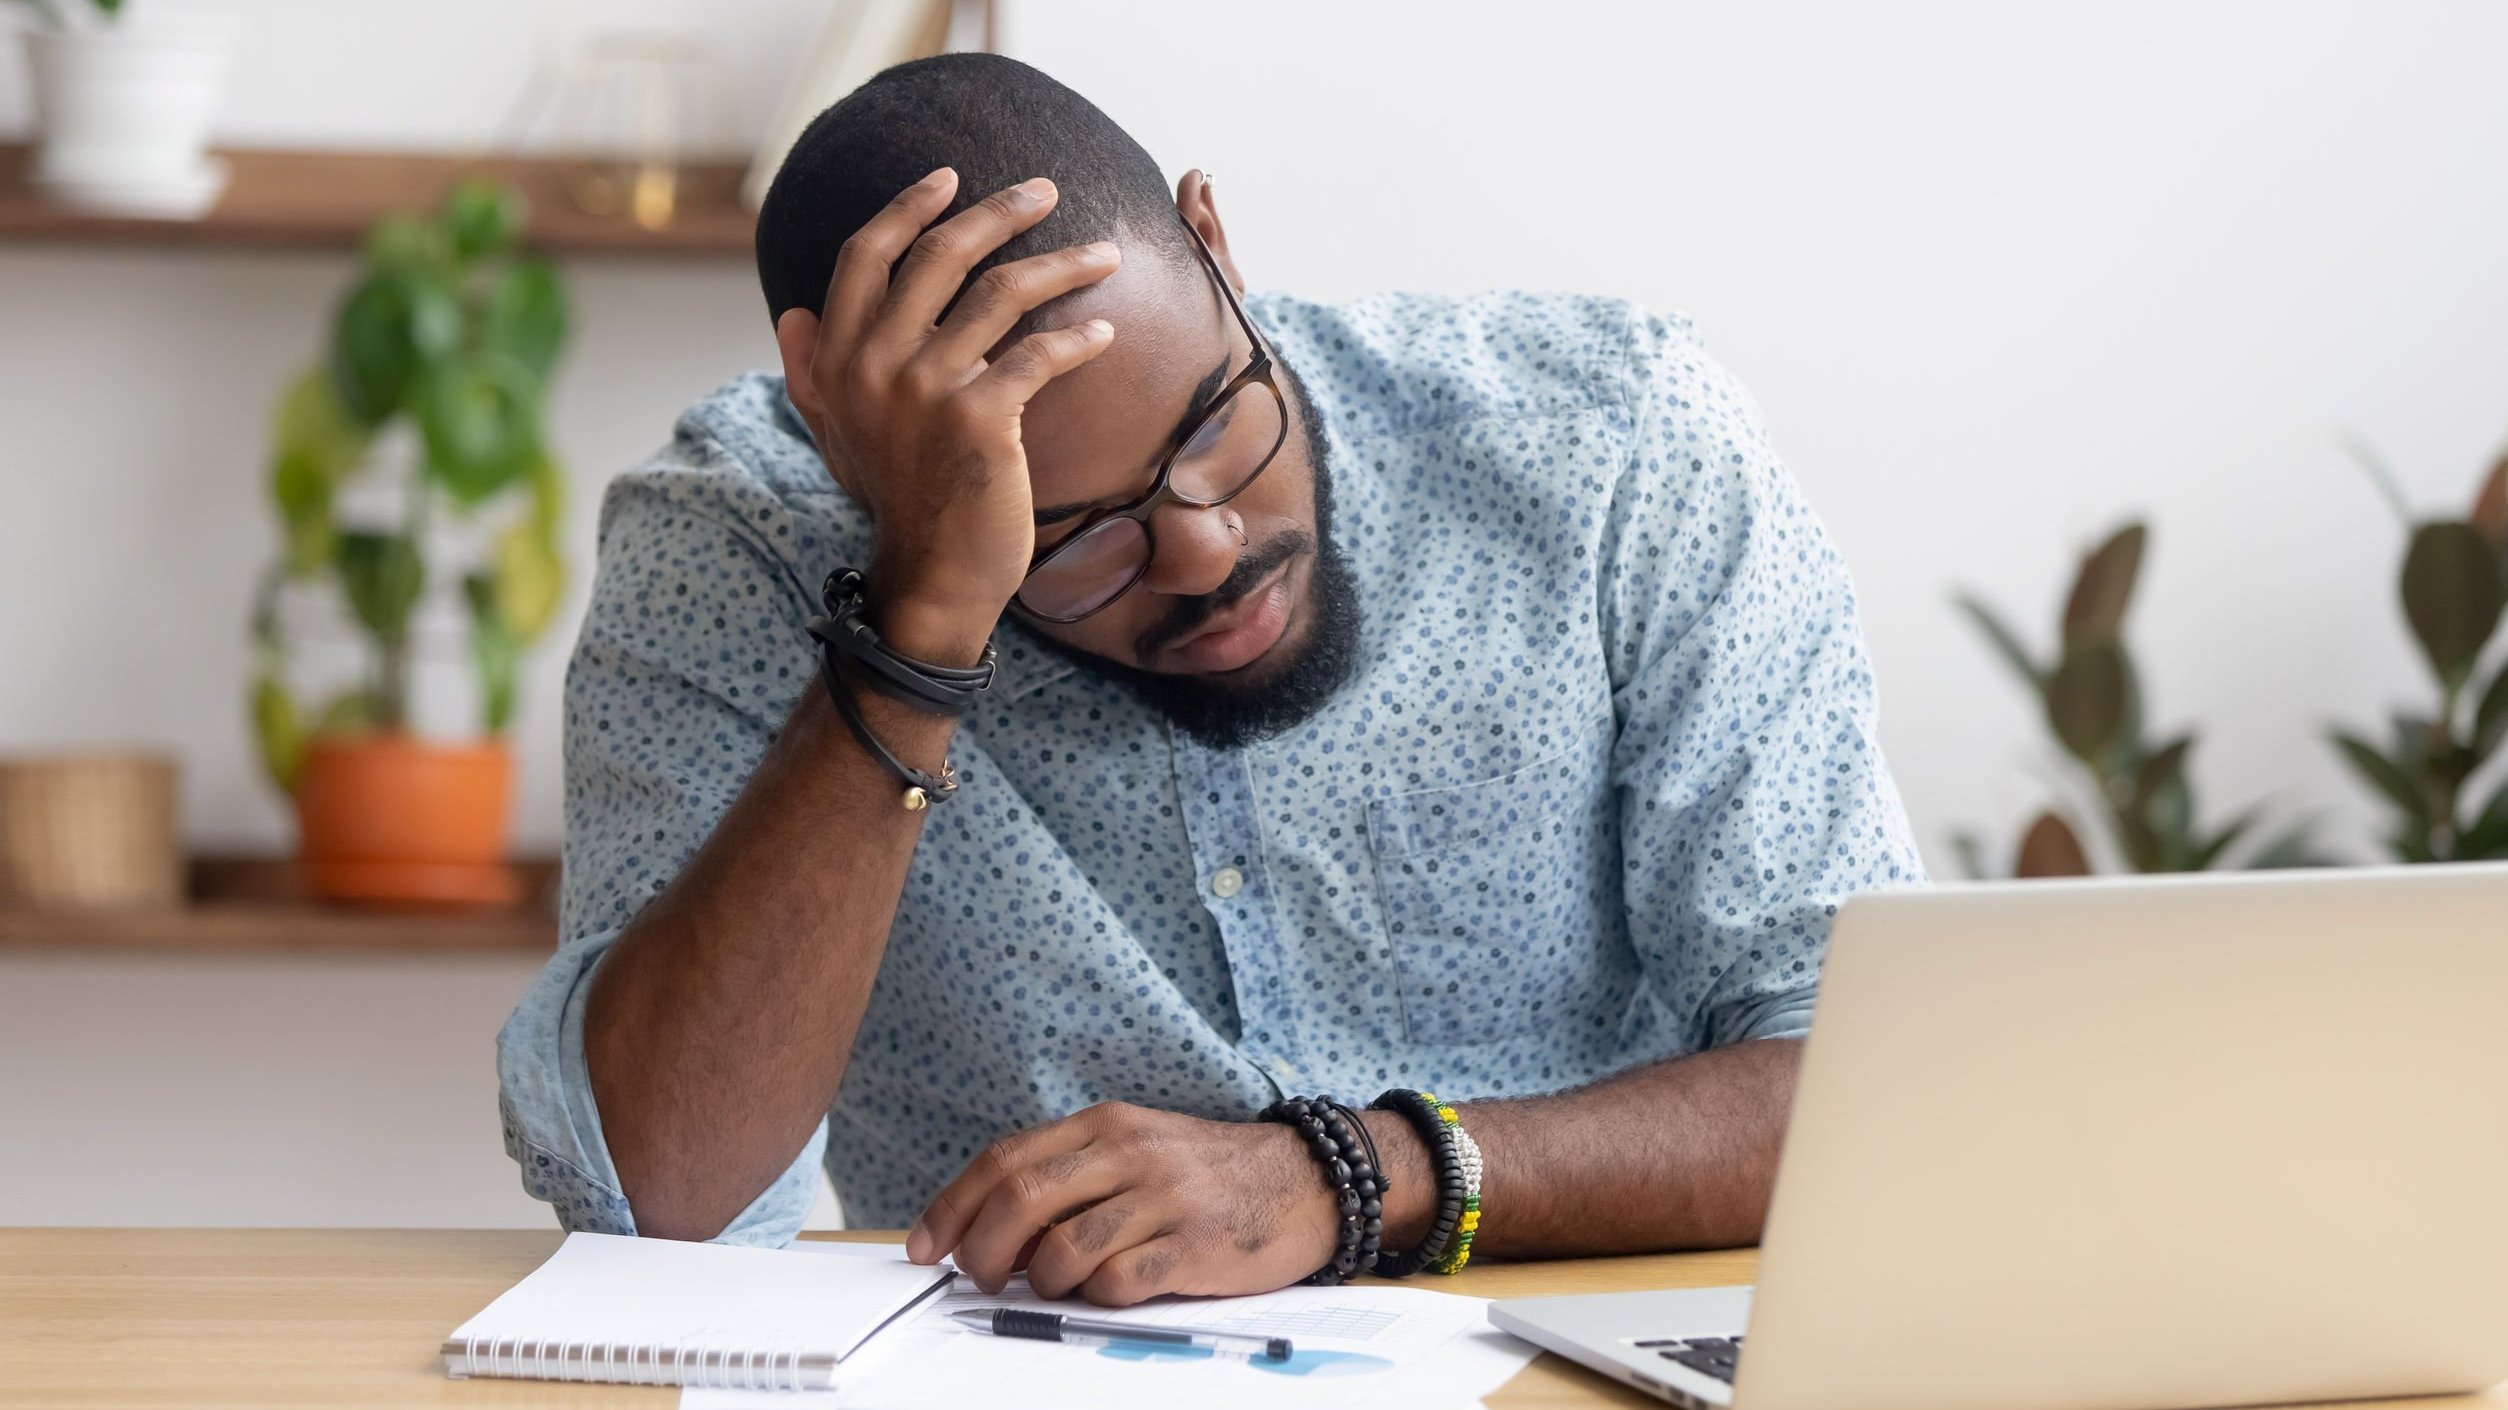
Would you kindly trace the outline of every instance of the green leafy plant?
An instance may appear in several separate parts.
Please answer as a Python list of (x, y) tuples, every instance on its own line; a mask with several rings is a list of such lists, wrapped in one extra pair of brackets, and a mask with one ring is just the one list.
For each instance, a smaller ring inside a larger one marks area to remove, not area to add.
[[(2083, 558), (2062, 612), (2060, 644), (2051, 659), (2039, 658), (1992, 608), (1972, 594), (1958, 594), (1956, 604), (2039, 701), (2051, 733), (2080, 769), (2096, 800), (2095, 819), (2109, 832), (2117, 856), (2138, 872), (2202, 871), (2221, 866), (2265, 818), (2261, 807), (2247, 809), (2217, 829), (2202, 828), (2186, 766), (2196, 738), (2191, 731), (2155, 740), (2146, 733), (2138, 676), (2122, 636), (2149, 534), (2139, 522), (2123, 526)], [(2093, 870), (2089, 849), (2061, 814), (2049, 808), (2030, 824), (2015, 855), (2012, 874), (2023, 877), (2085, 875)], [(2311, 864), (2308, 823), (2286, 828), (2246, 856), (2244, 865), (2260, 868)], [(1972, 877), (1988, 875), (1982, 841), (1964, 832), (1952, 838), (1964, 868)]]
[[(54, 0), (14, 0), (35, 12), (38, 19), (58, 29), (70, 28), (69, 17)], [(109, 23), (117, 19), (124, 8), (124, 0), (83, 0), (85, 8), (92, 9), (102, 21)]]
[(2390, 720), (2389, 747), (2382, 750), (2358, 732), (2332, 729), (2331, 740), (2351, 768), (2396, 811), (2387, 844), (2394, 856), (2409, 863), (2508, 858), (2508, 779), (2502, 780), (2476, 805), (2469, 787), (2508, 738), (2508, 659), (2496, 663), (2485, 686), (2481, 663), (2508, 607), (2508, 454), (2503, 454), (2482, 483), (2469, 518), (2414, 520), (2396, 479), (2366, 447), (2353, 447), (2405, 523), (2407, 543), (2398, 586), (2404, 617), (2439, 686), (2434, 711), (2399, 711)]
[[(388, 217), (368, 235), (361, 274), (337, 309), (327, 355), (288, 386), (276, 407), (268, 484), (284, 536), (281, 557), (266, 578), (252, 617), (258, 658), (250, 708), (265, 767), (281, 789), (291, 789), (303, 743), (315, 733), (408, 725), (410, 622), (430, 582), (427, 529), (436, 515), (470, 521), (485, 531), (487, 548), (460, 578), (487, 734), (502, 733), (512, 718), (521, 652), (551, 624), (565, 580), (557, 543), (563, 475), (545, 448), (540, 419), (545, 390), (567, 335), (567, 300), (554, 268), (519, 245), (527, 210), (518, 192), (471, 180), (453, 188), (435, 215)], [(337, 589), (370, 646), (366, 680), (308, 712), (285, 685), (286, 648), (278, 608), (280, 589), (287, 583), (326, 582)], [(414, 429), (417, 452), (397, 523), (344, 523), (336, 513), (343, 485), (359, 474), (379, 473), (368, 455), (378, 435), (397, 422)]]

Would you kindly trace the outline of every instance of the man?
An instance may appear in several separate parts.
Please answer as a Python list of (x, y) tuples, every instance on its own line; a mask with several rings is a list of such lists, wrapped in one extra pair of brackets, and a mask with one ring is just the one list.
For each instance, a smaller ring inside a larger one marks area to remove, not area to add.
[[(565, 943), (500, 1037), (507, 1145), (568, 1227), (774, 1244), (796, 1233), (824, 1165), (853, 1224), (911, 1228), (912, 1258), (949, 1256), (988, 1290), (1024, 1266), (1037, 1292), (1122, 1304), (1163, 1292), (1246, 1293), (1291, 1284), (1335, 1259), (1342, 1210), (1297, 1128), (1249, 1119), (1282, 1095), (1428, 1089), (1451, 1101), (1482, 1154), (1480, 1251), (1518, 1257), (1748, 1243), (1760, 1230), (1830, 914), (1850, 892), (1922, 879), (1876, 740), (1873, 688), (1845, 568), (1770, 450), (1748, 400), (1678, 322), (1570, 296), (1248, 300), (1207, 174), (1168, 187), (1151, 157), (1080, 96), (1010, 59), (962, 54), (890, 69), (817, 119), (790, 155), (761, 214), (757, 251), (785, 376), (739, 379), (686, 414), (670, 447), (608, 492), (593, 602), (568, 675)], [(963, 671), (995, 644), (997, 677), (958, 722), (837, 675), (849, 722), (820, 677), (821, 582), (859, 568), (868, 621), (915, 670)], [(1446, 1150), (1394, 1111), (1363, 1118), (1387, 1175), (1382, 1247), (1407, 1251), (1454, 1223)]]

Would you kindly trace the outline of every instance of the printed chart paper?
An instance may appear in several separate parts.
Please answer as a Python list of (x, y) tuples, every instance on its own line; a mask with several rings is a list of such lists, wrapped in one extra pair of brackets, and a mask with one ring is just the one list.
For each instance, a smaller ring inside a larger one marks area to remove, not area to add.
[[(1487, 1324), (1486, 1300), (1383, 1284), (1285, 1290), (1243, 1298), (1164, 1298), (1121, 1311), (1037, 1298), (1018, 1277), (999, 1295), (987, 1295), (964, 1279), (848, 1359), (837, 1392), (806, 1395), (688, 1390), (680, 1410), (743, 1410), (768, 1406), (813, 1410), (996, 1410), (1010, 1389), (1024, 1410), (1101, 1409), (1265, 1410), (1291, 1402), (1306, 1410), (1469, 1407), (1513, 1376), (1537, 1350)], [(996, 1337), (962, 1327), (949, 1314), (1004, 1305), (1160, 1325), (1189, 1325), (1292, 1338), (1296, 1353), (1284, 1364), (1186, 1349), (1097, 1348)]]

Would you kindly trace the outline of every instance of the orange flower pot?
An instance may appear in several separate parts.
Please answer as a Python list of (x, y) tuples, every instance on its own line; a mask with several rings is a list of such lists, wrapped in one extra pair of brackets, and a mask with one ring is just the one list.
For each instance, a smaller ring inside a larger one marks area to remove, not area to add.
[(308, 889), (323, 899), (395, 906), (512, 905), (520, 899), (520, 882), (503, 860), (507, 841), (512, 771), (510, 755), (501, 742), (446, 744), (395, 732), (319, 737), (307, 745), (295, 788), (301, 855)]

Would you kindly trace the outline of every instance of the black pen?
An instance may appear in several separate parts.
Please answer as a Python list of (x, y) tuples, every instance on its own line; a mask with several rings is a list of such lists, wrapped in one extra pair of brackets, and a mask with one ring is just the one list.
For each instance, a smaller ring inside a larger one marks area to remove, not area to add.
[(1286, 1361), (1294, 1354), (1290, 1339), (1203, 1329), (1157, 1326), (1092, 1319), (1023, 1309), (1001, 1308), (959, 1310), (951, 1314), (964, 1327), (998, 1336), (1089, 1345), (1188, 1346), (1218, 1352), (1238, 1353), (1273, 1361)]

